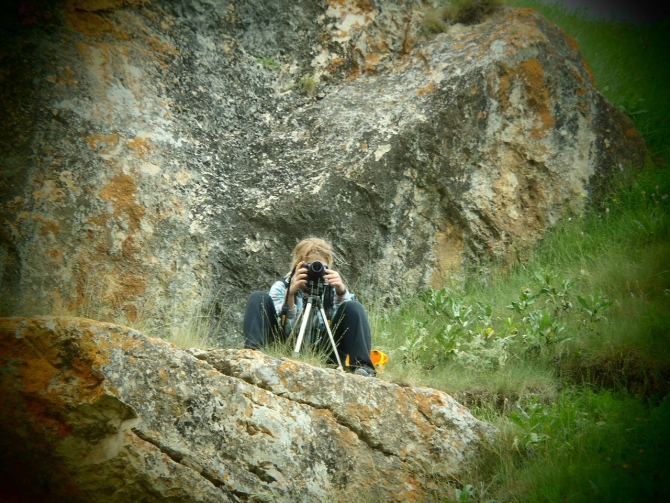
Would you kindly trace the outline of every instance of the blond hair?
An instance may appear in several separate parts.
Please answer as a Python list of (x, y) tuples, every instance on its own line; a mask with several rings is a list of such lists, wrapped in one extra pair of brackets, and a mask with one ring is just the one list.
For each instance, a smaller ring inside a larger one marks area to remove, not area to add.
[(306, 261), (307, 257), (311, 255), (316, 256), (325, 260), (328, 267), (331, 268), (333, 263), (334, 254), (330, 243), (320, 238), (310, 237), (302, 240), (296, 245), (293, 251), (293, 258), (289, 272), (289, 275), (297, 265), (302, 261)]

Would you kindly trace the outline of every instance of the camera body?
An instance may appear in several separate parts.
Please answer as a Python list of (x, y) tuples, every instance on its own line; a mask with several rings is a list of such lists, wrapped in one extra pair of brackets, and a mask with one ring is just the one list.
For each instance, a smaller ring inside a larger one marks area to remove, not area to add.
[(323, 278), (325, 273), (327, 269), (327, 265), (326, 265), (320, 261), (316, 260), (315, 261), (303, 264), (307, 269), (308, 273), (307, 280), (307, 286), (306, 288), (308, 292), (317, 292), (319, 287), (323, 285)]

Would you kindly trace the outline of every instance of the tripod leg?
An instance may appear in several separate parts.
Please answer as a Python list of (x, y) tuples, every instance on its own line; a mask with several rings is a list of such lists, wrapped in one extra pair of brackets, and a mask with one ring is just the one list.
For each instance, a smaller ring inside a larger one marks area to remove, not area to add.
[(326, 317), (326, 315), (323, 307), (321, 307), (320, 312), (326, 328), (332, 347), (338, 363), (338, 369), (341, 371), (344, 371), (337, 349), (331, 329)]
[(302, 344), (306, 328), (309, 322), (310, 313), (312, 306), (311, 299), (306, 305), (301, 326), (295, 348), (294, 352), (294, 356), (298, 357), (300, 352), (300, 348)]

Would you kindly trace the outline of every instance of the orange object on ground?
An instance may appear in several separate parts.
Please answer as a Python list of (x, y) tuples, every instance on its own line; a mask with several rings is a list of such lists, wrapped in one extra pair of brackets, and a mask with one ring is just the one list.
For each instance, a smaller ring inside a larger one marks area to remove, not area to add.
[(371, 352), (371, 360), (374, 365), (377, 372), (380, 373), (384, 371), (385, 367), (388, 360), (388, 356), (381, 351), (373, 349)]
[[(388, 360), (388, 356), (381, 351), (373, 349), (370, 354), (372, 362), (374, 366), (376, 371), (379, 373), (383, 372), (386, 364)], [(351, 356), (347, 355), (344, 365), (349, 367), (350, 363), (350, 357)]]

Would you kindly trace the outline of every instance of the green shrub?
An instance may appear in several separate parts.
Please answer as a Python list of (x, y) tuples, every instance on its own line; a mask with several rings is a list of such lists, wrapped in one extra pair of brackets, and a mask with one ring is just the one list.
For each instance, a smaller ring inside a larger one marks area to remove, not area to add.
[(299, 86), (301, 91), (305, 94), (309, 96), (315, 96), (318, 86), (317, 82), (312, 75), (307, 74), (302, 76), (299, 82)]
[(273, 56), (265, 56), (261, 55), (256, 59), (257, 63), (261, 64), (264, 68), (273, 70), (279, 68), (280, 64), (276, 62)]
[(432, 34), (444, 32), (449, 24), (461, 23), (470, 25), (482, 22), (486, 16), (490, 15), (502, 5), (502, 0), (452, 0), (444, 3), (443, 6), (426, 11), (422, 20), (422, 26), (426, 32)]
[(443, 33), (446, 29), (447, 25), (444, 18), (444, 8), (429, 9), (424, 15), (421, 22), (423, 28), (427, 33), (432, 34)]
[(484, 18), (492, 13), (502, 5), (501, 0), (451, 0), (444, 8), (443, 15), (445, 19), (452, 23), (475, 24), (482, 22)]

